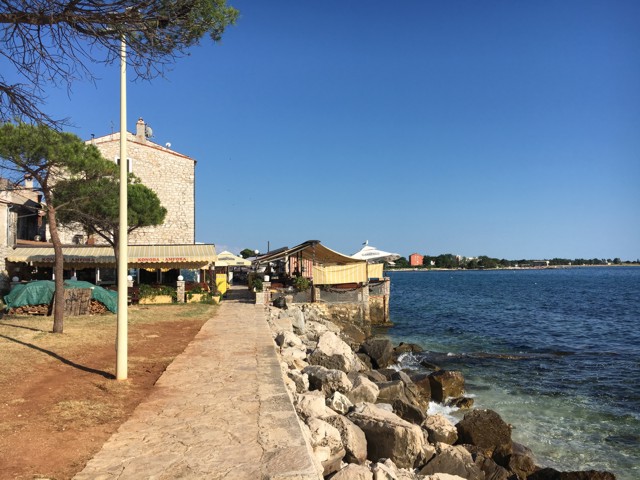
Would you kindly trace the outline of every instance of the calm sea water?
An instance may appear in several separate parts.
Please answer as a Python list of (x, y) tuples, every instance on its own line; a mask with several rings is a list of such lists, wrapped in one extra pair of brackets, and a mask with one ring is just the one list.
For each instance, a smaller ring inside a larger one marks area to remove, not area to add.
[(427, 352), (401, 360), (404, 367), (418, 368), (420, 360), (425, 358), (446, 369), (461, 370), (465, 375), (467, 392), (475, 397), (476, 407), (493, 409), (514, 426), (513, 439), (533, 449), (538, 464), (564, 470), (593, 469), (613, 471), (620, 480), (640, 479), (640, 267), (597, 267), (544, 270), (390, 272), (392, 291), (390, 314), (395, 325), (387, 333), (394, 341), (419, 343)]

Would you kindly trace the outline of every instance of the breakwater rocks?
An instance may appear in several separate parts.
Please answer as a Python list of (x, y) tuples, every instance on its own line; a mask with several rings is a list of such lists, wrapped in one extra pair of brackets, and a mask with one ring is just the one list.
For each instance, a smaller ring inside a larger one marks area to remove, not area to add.
[[(284, 380), (322, 477), (337, 480), (616, 480), (612, 473), (595, 471), (563, 472), (537, 466), (531, 450), (511, 440), (511, 428), (495, 411), (472, 409), (473, 400), (464, 396), (464, 378), (460, 372), (440, 370), (430, 364), (425, 372), (405, 372), (392, 368), (400, 354), (419, 350), (418, 346), (404, 344), (394, 347), (388, 339), (371, 337), (352, 324), (347, 330), (323, 316), (323, 312), (312, 305), (286, 309), (270, 308), (268, 318), (280, 356)], [(427, 415), (429, 402), (436, 402), (468, 409), (463, 419), (455, 425), (442, 415)]]

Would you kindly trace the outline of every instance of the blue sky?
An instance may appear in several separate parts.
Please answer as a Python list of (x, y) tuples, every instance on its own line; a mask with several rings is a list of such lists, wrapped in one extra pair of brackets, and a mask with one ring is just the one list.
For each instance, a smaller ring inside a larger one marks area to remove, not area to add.
[[(503, 258), (640, 258), (640, 3), (635, 1), (402, 1), (230, 1), (242, 14), (218, 46), (206, 41), (177, 62), (172, 72), (151, 82), (128, 83), (128, 126), (132, 132), (140, 115), (152, 126), (157, 144), (172, 143), (172, 149), (196, 158), (197, 241), (217, 243), (219, 249), (274, 248), (313, 239), (348, 255), (357, 251), (364, 240), (382, 249), (401, 253), (481, 255)], [(101, 78), (96, 84), (76, 83), (68, 97), (65, 90), (48, 89), (48, 111), (55, 116), (69, 116), (77, 127), (70, 130), (85, 139), (119, 130), (119, 71), (114, 67), (94, 69)]]

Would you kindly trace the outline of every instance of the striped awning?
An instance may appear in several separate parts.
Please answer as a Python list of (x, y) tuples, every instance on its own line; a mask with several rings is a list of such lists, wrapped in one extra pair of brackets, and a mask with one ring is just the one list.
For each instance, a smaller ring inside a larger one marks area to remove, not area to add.
[(329, 266), (313, 265), (313, 283), (316, 285), (333, 285), (351, 283), (366, 283), (368, 279), (367, 274), (367, 264), (363, 262), (346, 265), (333, 265)]
[(368, 278), (383, 278), (384, 276), (383, 267), (385, 266), (381, 263), (376, 263), (378, 264), (369, 264), (367, 265), (368, 273)]
[[(128, 268), (202, 268), (214, 263), (217, 258), (214, 244), (184, 244), (182, 245), (129, 245), (128, 250)], [(113, 248), (109, 246), (63, 246), (63, 255), (66, 268), (92, 268), (102, 266), (116, 266)], [(17, 246), (5, 259), (10, 262), (27, 262), (37, 266), (51, 266), (55, 260), (53, 246)]]

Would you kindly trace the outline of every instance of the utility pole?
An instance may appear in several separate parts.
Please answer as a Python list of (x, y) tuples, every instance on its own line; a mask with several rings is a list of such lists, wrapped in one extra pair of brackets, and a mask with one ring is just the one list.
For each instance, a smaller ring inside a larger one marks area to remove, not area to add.
[(116, 380), (127, 380), (128, 350), (128, 250), (127, 188), (128, 180), (127, 139), (126, 116), (126, 41), (124, 33), (121, 40), (120, 77), (121, 86), (120, 99), (120, 126), (119, 213), (118, 273), (117, 283), (118, 289), (116, 356)]

